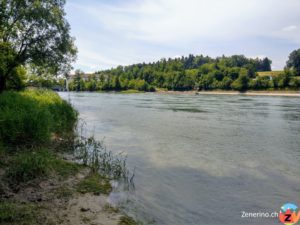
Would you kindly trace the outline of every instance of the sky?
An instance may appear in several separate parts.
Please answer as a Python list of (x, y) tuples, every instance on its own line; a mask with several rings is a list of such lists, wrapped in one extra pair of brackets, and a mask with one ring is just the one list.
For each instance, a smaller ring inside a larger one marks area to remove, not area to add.
[(243, 54), (248, 57), (269, 57), (272, 61), (272, 70), (282, 70), (291, 51), (300, 48), (300, 0), (67, 0), (66, 9), (67, 19), (71, 26), (71, 33), (76, 39), (75, 43), (78, 49), (78, 55), (77, 60), (74, 64), (74, 69), (80, 69), (87, 73), (115, 67), (119, 65), (129, 65), (134, 63), (151, 62), (166, 58), (174, 58), (191, 54), (198, 55), (202, 54), (213, 57), (225, 55)]

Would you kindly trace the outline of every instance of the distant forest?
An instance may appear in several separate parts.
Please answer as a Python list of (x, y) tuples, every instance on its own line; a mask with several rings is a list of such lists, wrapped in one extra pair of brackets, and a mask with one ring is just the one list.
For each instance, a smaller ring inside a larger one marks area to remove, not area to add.
[(259, 90), (272, 89), (280, 89), (284, 88), (295, 89), (299, 88), (300, 83), (298, 79), (294, 77), (292, 71), (287, 70), (275, 77), (263, 76), (265, 77), (257, 76), (257, 72), (266, 71), (271, 71), (271, 60), (267, 58), (261, 59), (246, 58), (244, 55), (235, 55), (228, 57), (224, 56), (215, 58), (201, 55), (196, 56), (190, 55), (187, 57), (163, 59), (156, 62), (150, 63), (142, 63), (126, 66), (119, 66), (115, 68), (96, 72), (94, 75), (89, 76), (87, 80), (82, 79), (82, 71), (76, 71), (76, 74), (69, 85), (70, 90), (77, 91), (119, 91), (131, 89), (142, 91), (154, 91), (157, 89), (180, 91), (195, 90), (213, 90), (215, 89), (243, 91), (249, 89)]

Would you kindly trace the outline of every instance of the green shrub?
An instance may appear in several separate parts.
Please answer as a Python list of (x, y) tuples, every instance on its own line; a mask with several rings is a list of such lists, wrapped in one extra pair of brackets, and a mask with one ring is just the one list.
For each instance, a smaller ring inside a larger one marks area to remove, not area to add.
[(49, 141), (52, 133), (62, 133), (69, 130), (72, 130), (77, 118), (77, 112), (72, 108), (70, 104), (60, 98), (59, 95), (54, 92), (45, 90), (25, 90), (27, 91), (18, 92), (8, 91), (0, 95), (0, 139), (4, 144), (21, 145), (28, 144), (33, 145), (38, 144), (42, 144)]
[(242, 73), (241, 73), (237, 79), (231, 84), (232, 89), (235, 90), (240, 91), (244, 91), (248, 88), (248, 84), (249, 80), (248, 76)]

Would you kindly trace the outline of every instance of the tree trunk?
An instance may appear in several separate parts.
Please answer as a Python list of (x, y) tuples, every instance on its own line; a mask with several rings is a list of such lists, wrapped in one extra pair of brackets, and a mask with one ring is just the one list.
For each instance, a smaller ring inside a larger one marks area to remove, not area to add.
[(5, 90), (6, 86), (6, 80), (4, 76), (0, 76), (0, 93), (1, 93)]

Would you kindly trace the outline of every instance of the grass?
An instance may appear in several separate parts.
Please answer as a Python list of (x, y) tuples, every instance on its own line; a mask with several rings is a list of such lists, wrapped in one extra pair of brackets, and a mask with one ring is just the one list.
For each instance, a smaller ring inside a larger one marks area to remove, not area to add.
[(143, 91), (141, 91), (133, 89), (128, 89), (130, 90), (125, 90), (118, 92), (122, 94), (126, 94), (141, 93), (146, 93)]
[(262, 72), (258, 72), (258, 76), (277, 76), (284, 73), (284, 71), (266, 71)]
[(5, 150), (3, 145), (0, 141), (0, 168), (4, 167), (6, 163), (5, 164), (6, 158), (5, 157), (6, 153), (5, 155)]
[(94, 173), (100, 173), (101, 175), (111, 179), (120, 179), (129, 180), (129, 172), (126, 167), (126, 157), (122, 156), (122, 154), (116, 155), (106, 149), (106, 148), (102, 142), (96, 140), (92, 137), (87, 138), (80, 136), (80, 138), (76, 140), (75, 149), (75, 154), (78, 159), (82, 160), (83, 165), (90, 167)]
[(56, 158), (53, 159), (51, 163), (51, 167), (52, 171), (53, 171), (57, 174), (63, 178), (66, 178), (73, 175), (77, 174), (80, 170), (81, 167), (82, 169), (82, 165), (78, 164), (79, 163), (70, 162), (66, 161), (56, 157)]
[(73, 163), (65, 161), (54, 156), (54, 154), (49, 152), (49, 150), (44, 149), (40, 149), (40, 150), (20, 152), (13, 157), (10, 163), (11, 165), (6, 172), (6, 176), (10, 181), (12, 183), (17, 183), (27, 182), (34, 179), (46, 177), (54, 173), (62, 177), (65, 177), (76, 174), (79, 171), (80, 165)]
[(127, 216), (122, 216), (120, 219), (120, 223), (119, 221), (118, 225), (138, 225), (138, 224), (132, 217), (125, 215)]
[(74, 193), (73, 189), (70, 188), (65, 185), (62, 186), (58, 188), (54, 191), (55, 196), (59, 199), (68, 198), (72, 197)]
[[(0, 95), (0, 165), (1, 171), (5, 171), (5, 175), (0, 177), (0, 194), (6, 194), (9, 187), (13, 191), (39, 183), (40, 179), (53, 178), (63, 179), (76, 174), (85, 166), (89, 167), (92, 170), (90, 174), (73, 187), (63, 185), (53, 190), (50, 195), (60, 199), (72, 197), (74, 193), (78, 192), (83, 193), (92, 193), (96, 195), (103, 194), (109, 194), (112, 189), (110, 183), (110, 179), (119, 179), (124, 178), (128, 179), (129, 172), (126, 168), (126, 158), (121, 155), (114, 155), (111, 151), (107, 151), (102, 142), (97, 141), (93, 138), (76, 137), (74, 132), (74, 127), (77, 121), (77, 113), (70, 104), (63, 100), (55, 92), (44, 90), (26, 90), (21, 92), (7, 91)], [(39, 204), (35, 203), (30, 204), (12, 201), (16, 197), (11, 197), (10, 199), (0, 200), (0, 224), (12, 224), (29, 225), (40, 224), (42, 209)], [(74, 163), (63, 160), (55, 152), (60, 149), (66, 150), (72, 148), (82, 164)], [(134, 225), (136, 224), (132, 218), (128, 217), (122, 217), (120, 224)], [(88, 223), (88, 218), (82, 217), (83, 222)], [(43, 218), (43, 223), (48, 224)]]
[(45, 90), (26, 90), (21, 92), (9, 91), (0, 94), (0, 142), (6, 145), (18, 146), (31, 145), (41, 145), (49, 141), (53, 133), (57, 133), (60, 134), (72, 130), (77, 120), (77, 113), (70, 104), (60, 98), (60, 96), (54, 92)]
[(23, 204), (6, 201), (7, 202), (0, 202), (0, 224), (10, 224), (10, 225), (14, 224), (23, 225), (27, 225), (36, 224), (35, 221), (37, 217), (38, 209), (37, 207), (31, 204)]
[(51, 157), (48, 151), (41, 150), (39, 151), (27, 152), (23, 152), (18, 154), (14, 156), (11, 162), (11, 166), (9, 168), (6, 173), (6, 177), (12, 182), (17, 183), (26, 182), (34, 179), (39, 177), (43, 177), (48, 175), (50, 171), (50, 164), (51, 160), (50, 157)]
[(92, 173), (84, 179), (78, 183), (76, 190), (81, 193), (83, 194), (88, 193), (92, 193), (96, 195), (104, 194), (108, 194), (111, 192), (112, 188), (110, 184), (108, 179), (104, 177), (97, 173)]

